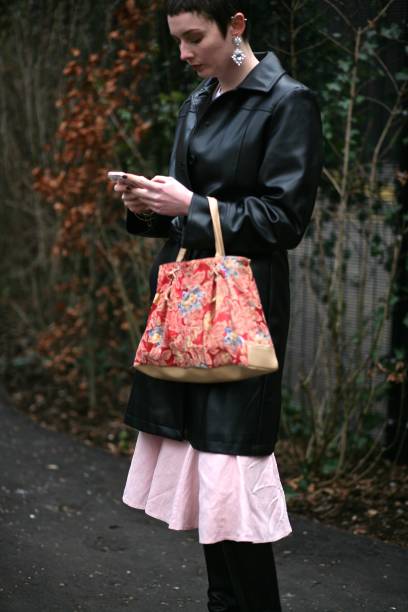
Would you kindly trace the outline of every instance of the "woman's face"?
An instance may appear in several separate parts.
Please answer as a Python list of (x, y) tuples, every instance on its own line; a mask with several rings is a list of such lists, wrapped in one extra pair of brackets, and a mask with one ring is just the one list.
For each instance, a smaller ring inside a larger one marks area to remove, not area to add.
[(225, 39), (215, 22), (210, 20), (201, 14), (189, 12), (185, 12), (175, 16), (168, 16), (168, 23), (171, 34), (178, 44), (180, 51), (180, 59), (187, 62), (198, 74), (202, 78), (222, 75), (231, 63), (231, 55), (233, 50), (231, 26)]

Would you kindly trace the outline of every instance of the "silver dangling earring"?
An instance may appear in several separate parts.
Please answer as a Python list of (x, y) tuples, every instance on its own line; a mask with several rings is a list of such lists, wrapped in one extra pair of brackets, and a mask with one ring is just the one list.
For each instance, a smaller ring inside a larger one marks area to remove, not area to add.
[(231, 57), (234, 62), (237, 66), (241, 66), (245, 60), (246, 59), (246, 55), (242, 49), (240, 48), (243, 41), (242, 40), (241, 36), (237, 35), (232, 37), (233, 43), (236, 47)]

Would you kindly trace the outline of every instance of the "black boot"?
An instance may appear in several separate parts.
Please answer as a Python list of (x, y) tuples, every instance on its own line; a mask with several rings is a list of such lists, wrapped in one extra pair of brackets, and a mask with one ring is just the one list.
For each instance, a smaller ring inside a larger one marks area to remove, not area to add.
[(238, 604), (239, 612), (281, 612), (281, 607), (277, 577), (272, 547), (270, 543), (255, 544), (250, 542), (238, 542), (226, 540), (222, 542), (225, 560)]
[(240, 612), (235, 595), (228, 568), (224, 557), (223, 542), (218, 542), (213, 544), (204, 544), (203, 546), (207, 570), (209, 587), (208, 588), (208, 608), (209, 612)]

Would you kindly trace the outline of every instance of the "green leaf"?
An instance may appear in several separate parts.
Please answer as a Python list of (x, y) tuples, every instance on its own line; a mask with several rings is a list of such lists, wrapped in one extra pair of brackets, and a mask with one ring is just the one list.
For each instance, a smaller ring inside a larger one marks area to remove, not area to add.
[(350, 70), (351, 64), (349, 61), (345, 60), (339, 60), (338, 63), (338, 67), (345, 72), (347, 72)]
[(326, 459), (323, 464), (321, 470), (324, 475), (330, 475), (336, 470), (337, 466), (337, 460), (335, 459)]
[(343, 99), (338, 101), (338, 106), (344, 110), (348, 110), (350, 102), (348, 99)]
[(341, 92), (341, 87), (339, 83), (335, 81), (327, 84), (327, 89), (331, 91)]
[(289, 498), (287, 499), (299, 497), (300, 493), (295, 491), (293, 488), (286, 484), (283, 485), (283, 486), (285, 494), (285, 497)]
[(133, 119), (132, 114), (129, 110), (122, 108), (117, 110), (117, 114), (120, 118), (121, 119), (126, 122), (131, 122)]
[(399, 81), (404, 81), (408, 80), (408, 71), (406, 70), (396, 73), (395, 78)]
[(384, 37), (390, 39), (397, 39), (400, 37), (401, 33), (401, 28), (395, 23), (388, 26), (383, 26), (380, 30), (380, 34)]
[(394, 351), (395, 359), (398, 360), (403, 361), (405, 358), (405, 353), (404, 349), (401, 349), (399, 348)]

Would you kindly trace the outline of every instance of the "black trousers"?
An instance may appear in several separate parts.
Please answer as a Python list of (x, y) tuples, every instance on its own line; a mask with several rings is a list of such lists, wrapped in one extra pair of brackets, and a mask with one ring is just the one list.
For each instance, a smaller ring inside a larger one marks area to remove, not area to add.
[(256, 544), (249, 542), (240, 542), (225, 540), (217, 543), (203, 545), (208, 577), (208, 612), (281, 612), (281, 608), (275, 563), (271, 543)]

